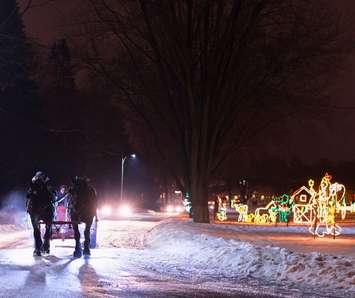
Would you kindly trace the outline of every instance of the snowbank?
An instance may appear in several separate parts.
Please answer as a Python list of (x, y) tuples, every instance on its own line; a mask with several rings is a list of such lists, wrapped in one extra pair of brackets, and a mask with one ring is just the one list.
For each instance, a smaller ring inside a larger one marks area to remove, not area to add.
[[(240, 231), (245, 231), (250, 233), (255, 232), (262, 232), (283, 233), (287, 233), (291, 234), (298, 233), (305, 233), (309, 234), (309, 225), (291, 225), (287, 226), (278, 224), (278, 225), (271, 224), (267, 225), (243, 224), (245, 223), (239, 224), (227, 224), (221, 223), (217, 225), (219, 229), (224, 229)], [(349, 226), (340, 224), (342, 230), (341, 235), (355, 235), (355, 226)]]
[(29, 221), (28, 216), (26, 212), (14, 210), (0, 210), (0, 225), (6, 224), (10, 224), (23, 227), (27, 225), (28, 219)]
[(294, 253), (284, 248), (269, 246), (259, 246), (245, 242), (233, 240), (227, 240), (220, 237), (210, 236), (203, 232), (207, 229), (216, 229), (213, 225), (194, 224), (190, 222), (182, 222), (171, 220), (163, 223), (154, 228), (147, 236), (146, 243), (151, 249), (156, 250), (164, 266), (151, 268), (164, 274), (164, 270), (169, 273), (173, 268), (192, 278), (199, 278), (203, 276), (212, 276), (231, 279), (235, 278), (248, 277), (263, 279), (275, 283), (299, 285), (304, 288), (310, 286), (332, 290), (347, 291), (355, 296), (355, 259), (352, 257), (336, 256), (317, 253)]
[(6, 233), (10, 233), (20, 231), (23, 229), (17, 225), (10, 224), (6, 224), (4, 225), (0, 225), (0, 232), (1, 234)]
[(155, 226), (159, 223), (157, 222), (147, 222), (143, 221), (139, 222), (134, 222), (127, 220), (115, 221), (111, 220), (98, 221), (98, 246), (101, 248), (112, 248), (110, 247), (119, 248), (133, 248), (140, 249), (144, 248), (144, 235)]

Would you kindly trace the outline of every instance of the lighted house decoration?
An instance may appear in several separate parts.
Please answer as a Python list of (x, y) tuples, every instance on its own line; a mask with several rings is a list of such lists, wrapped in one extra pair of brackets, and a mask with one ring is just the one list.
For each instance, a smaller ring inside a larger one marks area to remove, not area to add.
[(292, 199), (294, 203), (293, 210), (293, 222), (301, 224), (310, 224), (313, 219), (312, 203), (316, 195), (316, 191), (314, 189), (314, 182), (311, 178), (308, 182), (309, 188), (303, 186), (297, 190), (291, 195), (291, 199)]

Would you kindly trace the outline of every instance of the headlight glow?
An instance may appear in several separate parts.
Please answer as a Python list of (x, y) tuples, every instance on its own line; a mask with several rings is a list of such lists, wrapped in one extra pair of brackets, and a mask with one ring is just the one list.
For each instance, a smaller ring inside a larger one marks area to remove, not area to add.
[(101, 208), (101, 212), (103, 216), (110, 216), (112, 212), (112, 210), (110, 206), (105, 206)]
[(174, 207), (170, 205), (166, 207), (166, 211), (169, 213), (175, 212), (174, 211)]
[(175, 212), (179, 213), (183, 212), (183, 208), (180, 206), (176, 206), (175, 208)]
[(121, 205), (118, 210), (118, 214), (123, 217), (128, 217), (132, 215), (133, 213), (132, 207), (126, 204), (125, 205)]

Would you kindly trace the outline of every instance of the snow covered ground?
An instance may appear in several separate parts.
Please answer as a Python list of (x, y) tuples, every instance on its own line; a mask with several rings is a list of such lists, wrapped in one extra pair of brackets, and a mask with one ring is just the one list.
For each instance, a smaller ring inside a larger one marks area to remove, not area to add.
[[(171, 271), (174, 268), (188, 268), (197, 279), (207, 276), (221, 277), (225, 279), (231, 279), (245, 277), (260, 279), (275, 284), (280, 283), (284, 285), (306, 289), (314, 288), (315, 293), (324, 289), (323, 293), (331, 293), (335, 295), (351, 295), (355, 296), (355, 258), (351, 256), (346, 256), (323, 254), (315, 252), (307, 253), (297, 253), (284, 248), (277, 247), (270, 245), (262, 246), (257, 244), (225, 238), (223, 231), (219, 225), (198, 225), (190, 222), (172, 221), (156, 227), (149, 235), (146, 242), (151, 247), (161, 251), (170, 267), (167, 271)], [(164, 273), (163, 265), (153, 269)], [(205, 231), (212, 232), (213, 236)]]
[[(23, 232), (13, 225), (0, 225), (0, 246), (7, 249), (0, 249), (0, 297), (7, 297), (114, 297), (223, 297), (227, 296), (240, 297), (355, 297), (355, 258), (350, 254), (344, 255), (294, 250), (272, 246), (269, 236), (273, 233), (273, 227), (265, 228), (261, 227), (251, 228), (249, 235), (258, 234), (256, 239), (230, 236), (249, 233), (241, 231), (246, 227), (214, 225), (194, 224), (188, 220), (178, 218), (159, 221), (162, 217), (151, 218), (142, 216), (132, 220), (99, 222), (98, 239), (100, 247), (92, 251), (92, 256), (88, 259), (72, 259), (73, 240), (65, 241), (57, 240), (52, 242), (52, 252), (50, 256), (33, 259), (29, 232)], [(292, 241), (293, 233), (289, 230), (280, 233)], [(265, 235), (266, 242), (262, 241), (261, 232)], [(296, 234), (303, 233), (297, 229)], [(351, 233), (347, 237), (354, 237)]]

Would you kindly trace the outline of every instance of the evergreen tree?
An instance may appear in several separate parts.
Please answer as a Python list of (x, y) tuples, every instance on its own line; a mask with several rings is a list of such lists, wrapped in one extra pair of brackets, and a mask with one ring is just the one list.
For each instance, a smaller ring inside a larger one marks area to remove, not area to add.
[(50, 138), (51, 146), (53, 146), (53, 156), (57, 161), (61, 161), (61, 171), (69, 173), (71, 167), (76, 168), (74, 156), (77, 156), (78, 151), (81, 146), (81, 134), (76, 132), (81, 129), (81, 98), (75, 86), (74, 74), (72, 65), (70, 49), (65, 39), (59, 39), (53, 43), (49, 51), (45, 65), (45, 70), (43, 80), (41, 81), (42, 87), (42, 91), (41, 95), (43, 104), (43, 114), (45, 118), (45, 126), (51, 130)]
[(74, 76), (72, 66), (71, 56), (69, 48), (65, 39), (61, 39), (55, 42), (51, 48), (49, 56), (48, 71), (50, 75), (49, 77), (50, 79), (49, 86), (56, 89), (58, 91), (66, 93), (72, 93), (75, 88)]
[(12, 112), (28, 112), (29, 108), (33, 107), (36, 89), (34, 83), (30, 78), (30, 71), (29, 66), (31, 62), (32, 54), (30, 43), (28, 41), (25, 34), (23, 21), (16, 0), (2, 0), (0, 3), (0, 96), (2, 108)]
[(60, 39), (53, 44), (50, 50), (46, 66), (46, 74), (44, 82), (44, 92), (43, 96), (45, 112), (46, 116), (49, 117), (47, 126), (59, 130), (71, 130), (76, 129), (81, 125), (79, 125), (82, 106), (80, 95), (75, 86), (74, 74), (72, 64), (70, 50), (65, 39)]
[(26, 37), (22, 17), (16, 0), (1, 0), (0, 3), (0, 133), (2, 141), (1, 157), (0, 162), (1, 172), (0, 183), (1, 187), (0, 191), (6, 190), (24, 185), (34, 169), (37, 165), (38, 155), (41, 145), (37, 110), (36, 86), (30, 75), (32, 59), (33, 55), (30, 43)]

